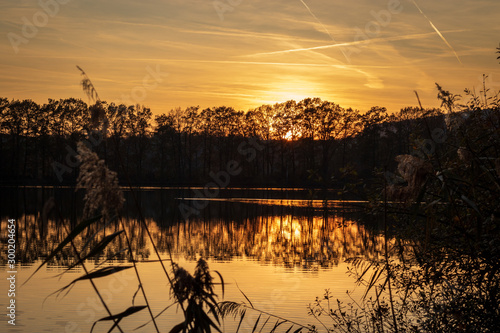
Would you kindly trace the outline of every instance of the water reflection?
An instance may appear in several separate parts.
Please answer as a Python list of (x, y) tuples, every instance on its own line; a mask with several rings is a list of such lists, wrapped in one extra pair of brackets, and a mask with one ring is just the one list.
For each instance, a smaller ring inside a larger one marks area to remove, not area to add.
[(176, 236), (173, 240), (176, 251), (192, 258), (199, 254), (206, 256), (212, 256), (221, 260), (230, 260), (235, 256), (244, 256), (254, 258), (263, 263), (270, 263), (289, 267), (300, 266), (304, 268), (309, 268), (317, 266), (326, 267), (336, 265), (345, 258), (361, 256), (368, 257), (377, 257), (382, 249), (382, 238), (368, 231), (367, 228), (353, 221), (344, 220), (340, 217), (332, 216), (326, 220), (318, 216), (304, 217), (306, 216), (280, 215), (262, 216), (246, 219), (243, 223), (195, 220), (170, 227), (170, 232)]
[[(211, 269), (220, 271), (226, 282), (226, 300), (244, 301), (239, 289), (243, 290), (256, 306), (298, 322), (308, 323), (306, 305), (323, 293), (325, 288), (331, 288), (336, 298), (347, 301), (345, 291), (354, 287), (354, 280), (345, 274), (347, 267), (345, 259), (354, 257), (378, 258), (383, 248), (383, 240), (373, 220), (360, 213), (359, 202), (352, 203), (303, 199), (301, 191), (286, 192), (260, 189), (245, 193), (244, 189), (221, 192), (220, 197), (209, 202), (199, 213), (185, 220), (179, 211), (179, 203), (192, 204), (192, 192), (185, 189), (165, 190), (152, 189), (134, 192), (136, 203), (130, 192), (126, 192), (127, 202), (120, 219), (94, 224), (74, 240), (77, 247), (84, 253), (107, 235), (123, 229), (130, 235), (134, 258), (140, 261), (150, 261), (156, 259), (148, 237), (139, 219), (140, 214), (164, 258), (168, 258), (167, 249), (171, 250), (175, 261), (190, 271), (194, 271), (194, 262), (200, 255), (208, 258)], [(17, 261), (25, 266), (18, 268), (20, 281), (24, 281), (68, 233), (81, 219), (82, 195), (71, 189), (31, 189), (17, 192), (0, 190), (0, 266), (6, 264), (7, 218), (17, 218)], [(24, 287), (18, 298), (19, 304), (24, 304), (23, 327), (17, 327), (22, 331), (61, 331), (70, 323), (85, 332), (89, 332), (93, 321), (107, 314), (101, 308), (90, 321), (88, 312), (97, 301), (86, 283), (75, 285), (68, 298), (48, 299), (48, 306), (42, 307), (44, 299), (52, 292), (67, 284), (82, 274), (81, 268), (76, 267), (73, 274), (64, 274), (60, 280), (52, 277), (76, 262), (71, 246), (67, 247)], [(154, 312), (158, 313), (168, 305), (169, 290), (164, 275), (156, 264), (140, 263), (138, 267)], [(106, 259), (126, 262), (130, 256), (122, 250), (127, 247), (123, 234), (106, 247), (105, 251), (86, 265), (90, 270)], [(118, 313), (133, 297), (138, 288), (132, 270), (124, 271), (128, 285), (110, 298), (113, 313)], [(181, 320), (182, 314), (173, 309), (159, 318), (161, 327), (170, 328)], [(138, 313), (123, 323), (127, 332), (150, 320), (147, 313)], [(52, 196), (56, 207), (49, 213), (44, 207)], [(224, 332), (234, 332), (238, 322), (229, 321)], [(95, 281), (105, 290), (112, 279), (106, 278)], [(150, 325), (137, 332), (151, 332)], [(6, 289), (5, 282), (0, 282), (0, 288)]]
[(368, 203), (365, 201), (355, 201), (325, 200), (284, 199), (256, 198), (202, 198), (202, 199), (194, 197), (195, 198), (176, 198), (177, 200), (190, 201), (226, 202), (255, 204), (271, 206), (300, 207), (330, 209), (342, 210), (344, 212), (350, 212), (360, 210), (363, 204)]
[[(224, 262), (243, 257), (267, 264), (308, 269), (325, 268), (335, 266), (346, 259), (355, 257), (378, 258), (383, 248), (383, 238), (374, 226), (368, 225), (365, 218), (354, 208), (358, 203), (349, 203), (334, 201), (302, 200), (294, 199), (279, 200), (275, 199), (237, 198), (212, 200), (198, 215), (184, 221), (176, 209), (179, 202), (177, 193), (170, 193), (141, 191), (138, 196), (138, 201), (145, 218), (145, 222), (159, 250), (165, 254), (170, 247), (175, 256), (180, 256), (192, 261), (200, 255)], [(27, 264), (47, 256), (66, 236), (77, 220), (75, 212), (45, 215), (41, 205), (37, 212), (18, 216), (18, 261)], [(150, 256), (153, 252), (147, 236), (138, 219), (136, 208), (130, 205), (120, 220), (104, 222), (94, 225), (74, 240), (79, 249), (87, 243), (89, 249), (105, 236), (122, 229), (122, 223), (131, 238), (135, 258), (139, 260), (156, 259)], [(93, 258), (97, 262), (106, 259), (127, 260), (127, 254), (121, 250), (126, 248), (124, 238), (120, 237), (110, 244), (99, 258)], [(62, 253), (52, 260), (51, 265), (69, 265), (75, 261), (71, 248), (67, 247)], [(0, 238), (5, 246), (7, 217), (2, 216), (0, 227)], [(7, 252), (1, 249), (0, 264), (5, 265)]]

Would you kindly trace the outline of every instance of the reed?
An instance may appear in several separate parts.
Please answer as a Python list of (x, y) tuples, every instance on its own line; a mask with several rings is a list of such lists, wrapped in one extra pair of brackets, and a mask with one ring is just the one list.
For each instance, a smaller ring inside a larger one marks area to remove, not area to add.
[[(164, 272), (171, 287), (171, 292), (174, 302), (158, 314), (154, 314), (144, 288), (131, 243), (120, 215), (120, 210), (124, 202), (123, 194), (118, 185), (117, 174), (107, 168), (104, 162), (82, 142), (78, 142), (78, 158), (81, 162), (77, 188), (86, 190), (84, 198), (85, 203), (83, 215), (88, 217), (99, 212), (99, 215), (84, 220), (71, 230), (67, 230), (68, 235), (47, 257), (31, 276), (27, 279), (26, 283), (47, 263), (61, 252), (70, 243), (77, 261), (61, 274), (66, 273), (70, 268), (80, 265), (84, 270), (85, 274), (49, 295), (68, 293), (75, 284), (82, 281), (89, 281), (109, 315), (99, 319), (92, 324), (91, 333), (98, 322), (114, 321), (109, 331), (116, 329), (123, 333), (119, 323), (124, 319), (147, 308), (156, 332), (161, 332), (156, 319), (174, 304), (178, 305), (184, 313), (184, 321), (171, 328), (169, 332), (211, 332), (211, 327), (220, 333), (219, 305), (216, 300), (217, 295), (214, 291), (213, 278), (206, 262), (202, 258), (198, 262), (193, 276), (173, 262), (169, 249), (169, 255), (171, 263), (173, 279), (169, 274), (144, 220), (141, 215), (141, 226), (149, 238)], [(112, 314), (94, 282), (95, 279), (101, 279), (133, 267), (138, 283), (138, 288), (142, 293), (146, 305), (133, 305), (116, 314)], [(85, 261), (102, 253), (107, 246), (125, 236), (125, 249), (129, 255), (129, 260), (133, 265), (120, 265), (108, 266), (90, 271), (85, 267)], [(93, 110), (100, 110), (100, 101), (97, 91), (91, 81), (83, 70), (77, 66), (83, 77), (81, 84), (83, 89), (96, 104)], [(118, 219), (122, 229), (117, 231), (110, 235), (102, 235), (100, 241), (96, 241), (99, 236), (100, 232), (91, 233), (91, 229), (97, 225), (107, 225), (112, 221)], [(107, 120), (102, 112), (93, 112), (92, 117), (94, 128), (107, 130)], [(93, 234), (82, 247), (78, 248), (74, 241), (76, 237), (84, 235), (86, 233)], [(221, 275), (216, 271), (221, 280), (222, 290), (224, 290), (224, 282)], [(129, 183), (129, 189), (134, 194), (134, 189)], [(87, 248), (93, 240), (96, 245)], [(87, 251), (83, 256), (80, 251)]]
[[(385, 239), (384, 260), (376, 261), (352, 260), (350, 271), (358, 283), (366, 288), (363, 299), (350, 302), (331, 304), (331, 296), (328, 291), (311, 306), (308, 312), (329, 332), (496, 332), (500, 316), (499, 306), (500, 292), (500, 229), (499, 224), (500, 208), (500, 120), (499, 93), (491, 92), (486, 85), (487, 76), (483, 76), (483, 87), (479, 95), (465, 89), (467, 99), (462, 104), (462, 96), (451, 93), (437, 84), (438, 96), (447, 112), (442, 118), (444, 138), (434, 150), (424, 149), (423, 145), (413, 144), (421, 148), (412, 155), (397, 156), (398, 172), (402, 180), (388, 185), (385, 176), (380, 194), (373, 197), (372, 207), (383, 217)], [(429, 139), (436, 131), (424, 115), (424, 122)]]

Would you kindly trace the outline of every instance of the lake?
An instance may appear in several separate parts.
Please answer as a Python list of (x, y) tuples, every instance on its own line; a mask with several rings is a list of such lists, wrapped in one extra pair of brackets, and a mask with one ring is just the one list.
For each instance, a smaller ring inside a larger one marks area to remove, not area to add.
[[(382, 258), (384, 239), (378, 230), (377, 222), (362, 213), (363, 202), (335, 200), (336, 193), (303, 189), (223, 189), (212, 199), (196, 198), (196, 188), (143, 188), (132, 191), (125, 191), (126, 203), (120, 220), (94, 226), (75, 239), (76, 247), (82, 247), (95, 232), (108, 235), (124, 228), (130, 237), (138, 270), (154, 314), (159, 313), (172, 303), (168, 282), (149, 239), (140, 222), (142, 216), (168, 270), (171, 271), (170, 258), (192, 274), (199, 257), (206, 258), (211, 271), (218, 271), (224, 279), (225, 291), (223, 299), (220, 283), (215, 286), (220, 299), (248, 303), (242, 292), (247, 296), (255, 307), (304, 325), (317, 323), (308, 313), (308, 306), (328, 288), (334, 297), (346, 302), (350, 301), (347, 290), (355, 300), (364, 293), (363, 287), (356, 287), (354, 278), (348, 274), (349, 260), (356, 258)], [(85, 273), (80, 265), (59, 276), (75, 259), (73, 252), (69, 246), (39, 271), (25, 285), (21, 286), (55, 247), (81, 219), (83, 194), (70, 188), (5, 188), (0, 190), (0, 206), (2, 250), (0, 262), (2, 271), (7, 272), (7, 222), (10, 217), (17, 219), (16, 327), (7, 327), (14, 332), (89, 332), (94, 321), (107, 316), (88, 281), (79, 281), (68, 291), (52, 294)], [(113, 313), (118, 313), (130, 306), (145, 304), (141, 293), (134, 297), (139, 286), (133, 269), (129, 269), (94, 281)], [(124, 238), (120, 237), (111, 243), (100, 256), (84, 263), (89, 270), (107, 258), (105, 265), (125, 265), (129, 262)], [(156, 320), (163, 333), (182, 320), (182, 311), (173, 305)], [(145, 310), (124, 319), (119, 325), (128, 332), (150, 321), (149, 313)], [(241, 332), (251, 332), (258, 315), (249, 312), (242, 323)], [(228, 318), (221, 328), (224, 332), (234, 332), (239, 320)], [(93, 332), (107, 332), (111, 326), (108, 322), (98, 322)], [(197, 212), (186, 217), (179, 208), (194, 207)], [(154, 326), (150, 323), (134, 332), (154, 332)], [(1, 279), (0, 287), (3, 296), (9, 288), (6, 279)], [(7, 297), (1, 296), (0, 304), (4, 310), (7, 303)], [(55, 203), (55, 208), (48, 213), (49, 202)], [(5, 319), (0, 325), (3, 332), (7, 324)], [(271, 319), (263, 332), (275, 322)], [(220, 282), (218, 275), (214, 273), (215, 282)]]

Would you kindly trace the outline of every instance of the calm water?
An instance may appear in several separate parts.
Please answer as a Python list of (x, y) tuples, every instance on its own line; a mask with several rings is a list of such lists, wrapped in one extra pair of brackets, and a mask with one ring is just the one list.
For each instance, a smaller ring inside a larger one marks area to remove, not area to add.
[[(341, 202), (333, 200), (313, 200), (315, 193), (298, 189), (237, 189), (221, 191), (217, 197), (206, 201), (196, 199), (192, 189), (143, 189), (134, 193), (126, 192), (127, 202), (123, 215), (125, 228), (132, 239), (135, 256), (142, 261), (138, 266), (153, 312), (158, 313), (171, 304), (168, 283), (149, 241), (140, 227), (138, 205), (163, 259), (169, 259), (168, 248), (172, 251), (173, 260), (192, 273), (198, 257), (206, 258), (211, 269), (221, 273), (226, 283), (224, 300), (245, 301), (238, 287), (247, 295), (256, 307), (303, 324), (317, 324), (307, 313), (307, 305), (328, 288), (337, 299), (348, 300), (346, 290), (354, 290), (354, 298), (364, 292), (361, 287), (355, 288), (354, 279), (347, 274), (348, 265), (345, 261), (350, 258), (376, 258), (381, 256), (383, 241), (373, 221), (360, 213), (361, 202)], [(66, 230), (80, 221), (82, 206), (82, 194), (70, 189), (37, 188), (24, 190), (2, 189), (0, 206), (2, 250), (0, 258), (1, 271), (6, 272), (6, 227), (8, 218), (16, 218), (18, 222), (18, 266), (16, 298), (17, 310), (17, 324), (14, 329), (9, 325), (9, 331), (30, 332), (89, 332), (94, 320), (107, 316), (88, 281), (77, 282), (65, 297), (47, 296), (83, 274), (83, 270), (78, 267), (57, 278), (74, 259), (70, 247), (40, 271), (25, 286), (19, 287), (41, 262), (40, 258), (46, 256), (67, 234)], [(112, 311), (117, 313), (132, 305), (133, 296), (139, 286), (134, 273), (132, 269), (95, 281)], [(115, 240), (101, 257), (85, 263), (89, 269), (107, 257), (109, 264), (127, 264), (126, 255), (120, 251), (125, 245)], [(157, 321), (165, 333), (183, 318), (172, 306)], [(144, 311), (122, 320), (121, 327), (128, 332), (149, 321), (149, 315)], [(98, 231), (110, 234), (122, 228), (117, 222), (104, 226), (97, 226), (75, 241), (82, 246), (90, 235)], [(179, 205), (193, 206), (195, 200), (200, 214), (185, 219), (180, 212)], [(247, 315), (242, 332), (251, 331), (257, 316)], [(52, 196), (57, 207), (49, 215), (44, 211), (44, 205)], [(233, 332), (237, 323), (229, 318), (224, 324), (224, 332)], [(100, 322), (93, 332), (107, 332), (110, 326), (108, 322)], [(0, 295), (4, 295), (8, 289), (6, 279), (0, 279)], [(134, 332), (152, 332), (155, 328), (150, 324)], [(0, 307), (5, 309), (8, 298), (1, 296)], [(141, 295), (135, 298), (135, 305), (145, 304)], [(0, 325), (2, 332), (7, 325), (5, 319)]]

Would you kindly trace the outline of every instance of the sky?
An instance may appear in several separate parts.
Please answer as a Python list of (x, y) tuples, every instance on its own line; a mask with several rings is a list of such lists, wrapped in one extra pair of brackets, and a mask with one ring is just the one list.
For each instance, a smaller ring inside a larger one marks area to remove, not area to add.
[(5, 0), (0, 3), (0, 97), (11, 99), (32, 99), (40, 104), (52, 99), (75, 97), (89, 102), (80, 85), (81, 75), (76, 66), (80, 66), (92, 81), (101, 99), (110, 102), (149, 106), (156, 115), (178, 107), (198, 106), (202, 108), (225, 105), (244, 111), (266, 104), (316, 97), (364, 112), (373, 106), (384, 106), (391, 112), (398, 112), (401, 107), (418, 105), (414, 91), (418, 91), (423, 107), (439, 107), (435, 82), (454, 93), (463, 94), (464, 88), (482, 90), (482, 74), (488, 74), (487, 85), (493, 90), (500, 90), (500, 65), (495, 52), (500, 42), (500, 1), (496, 0), (285, 0), (144, 0)]

